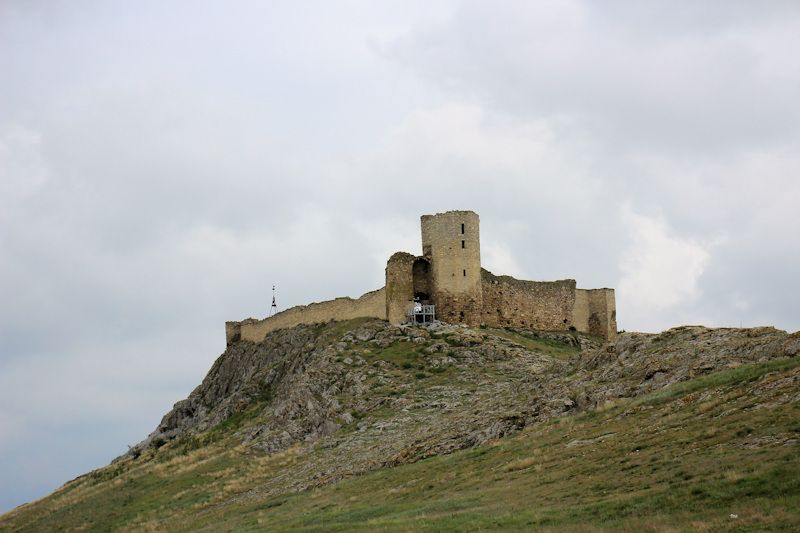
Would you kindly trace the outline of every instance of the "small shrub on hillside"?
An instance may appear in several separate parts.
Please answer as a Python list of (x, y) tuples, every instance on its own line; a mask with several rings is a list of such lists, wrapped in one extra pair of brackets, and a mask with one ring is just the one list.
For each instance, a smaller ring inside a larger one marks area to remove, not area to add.
[(128, 445), (128, 449), (129, 453), (133, 459), (137, 459), (141, 454), (141, 449)]

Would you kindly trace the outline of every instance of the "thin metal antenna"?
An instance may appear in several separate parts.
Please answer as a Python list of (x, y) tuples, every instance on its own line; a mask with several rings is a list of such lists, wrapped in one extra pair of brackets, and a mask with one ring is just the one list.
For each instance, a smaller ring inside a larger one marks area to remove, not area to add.
[(270, 317), (277, 313), (277, 308), (275, 296), (275, 285), (273, 285), (272, 290), (273, 293), (272, 298), (272, 302), (269, 314), (269, 318)]

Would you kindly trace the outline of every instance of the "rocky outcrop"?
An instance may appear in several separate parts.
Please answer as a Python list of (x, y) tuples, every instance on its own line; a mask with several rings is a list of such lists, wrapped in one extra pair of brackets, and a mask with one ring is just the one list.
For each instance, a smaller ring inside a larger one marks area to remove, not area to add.
[(272, 332), (260, 343), (241, 341), (231, 344), (188, 398), (176, 404), (147, 439), (131, 450), (131, 455), (172, 440), (182, 441), (217, 431), (223, 422), (237, 420), (224, 430), (234, 434), (236, 442), (259, 452), (276, 453), (296, 444), (323, 448), (326, 453), (312, 454), (300, 466), (288, 467), (282, 479), (267, 482), (259, 491), (300, 490), (384, 466), (392, 466), (485, 443), (546, 420), (627, 398), (634, 398), (707, 373), (776, 358), (796, 356), (800, 350), (800, 334), (789, 335), (773, 328), (713, 329), (696, 326), (676, 328), (659, 334), (622, 333), (616, 343), (603, 345), (578, 334), (483, 329), (437, 324), (424, 327), (394, 326), (379, 320), (355, 321), (304, 326)]
[(628, 333), (620, 335), (617, 341), (604, 349), (583, 352), (575, 365), (575, 373), (564, 386), (565, 393), (570, 395), (580, 407), (593, 407), (617, 398), (633, 398), (709, 373), (781, 357), (792, 357), (798, 353), (796, 346), (800, 341), (800, 332), (791, 335), (771, 327), (753, 328), (708, 328), (700, 326), (681, 326), (658, 334)]
[(133, 451), (180, 436), (198, 434), (249, 408), (262, 407), (281, 420), (282, 434), (289, 435), (282, 439), (288, 443), (315, 431), (322, 433), (329, 432), (332, 426), (329, 422), (337, 410), (335, 399), (331, 397), (330, 391), (346, 389), (357, 393), (360, 384), (350, 379), (342, 372), (330, 372), (329, 358), (336, 353), (335, 346), (319, 346), (319, 327), (304, 325), (271, 333), (260, 343), (242, 341), (232, 344), (217, 360), (201, 384), (184, 400), (178, 402), (146, 440), (136, 446)]

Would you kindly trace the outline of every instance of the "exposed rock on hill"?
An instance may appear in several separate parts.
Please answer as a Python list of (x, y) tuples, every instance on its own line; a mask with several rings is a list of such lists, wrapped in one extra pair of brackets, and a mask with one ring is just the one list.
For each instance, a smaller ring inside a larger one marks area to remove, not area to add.
[(745, 329), (725, 328), (708, 328), (700, 326), (684, 326), (671, 329), (659, 334), (628, 333), (620, 335), (612, 350), (590, 351), (582, 354), (577, 368), (579, 375), (568, 384), (572, 391), (585, 393), (580, 399), (583, 405), (593, 406), (615, 398), (639, 396), (673, 384), (724, 369), (735, 368), (743, 364), (761, 362), (780, 357), (794, 357), (800, 350), (800, 334), (788, 335), (784, 332), (770, 327)]
[(301, 327), (273, 332), (262, 343), (239, 342), (232, 345), (216, 362), (202, 384), (169, 412), (151, 435), (130, 452), (138, 455), (142, 450), (178, 438), (199, 446), (208, 441), (199, 436), (223, 422), (249, 448), (271, 453), (284, 451), (295, 443), (318, 441), (329, 452), (303, 464), (302, 468), (266, 484), (262, 490), (299, 490), (379, 467), (401, 464), (483, 443), (556, 416), (639, 395), (716, 370), (798, 354), (800, 337), (771, 328), (743, 329), (710, 329), (698, 326), (676, 328), (660, 334), (622, 334), (615, 345), (603, 345), (586, 337), (573, 334), (469, 328), (439, 324), (427, 327), (396, 327), (376, 319), (346, 323)]
[(456, 326), (398, 327), (366, 319), (274, 331), (259, 343), (242, 341), (231, 344), (188, 398), (176, 404), (150, 436), (112, 464), (70, 482), (50, 496), (0, 517), (0, 528), (17, 531), (84, 530), (311, 530), (318, 529), (417, 530), (514, 529), (599, 527), (612, 530), (693, 529), (798, 529), (800, 512), (800, 333), (789, 334), (772, 328), (721, 329), (687, 326), (657, 334), (622, 334), (614, 345), (576, 334)]

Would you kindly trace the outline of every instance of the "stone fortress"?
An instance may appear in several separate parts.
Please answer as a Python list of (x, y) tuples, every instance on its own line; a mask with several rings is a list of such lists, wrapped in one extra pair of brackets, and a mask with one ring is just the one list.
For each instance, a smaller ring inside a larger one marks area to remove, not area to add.
[(518, 280), (509, 276), (497, 276), (481, 267), (480, 254), (479, 216), (471, 211), (451, 211), (421, 217), (422, 255), (418, 256), (399, 251), (389, 258), (386, 268), (386, 287), (365, 294), (357, 299), (343, 298), (290, 308), (265, 319), (250, 319), (226, 323), (226, 337), (228, 344), (240, 340), (259, 342), (271, 331), (298, 325), (365, 317), (378, 318), (397, 324), (408, 322), (415, 302), (421, 305), (434, 305), (437, 319), (445, 322), (475, 326), (481, 325), (555, 331), (575, 330), (613, 341), (617, 332), (614, 288), (578, 289), (573, 279), (545, 282)]

